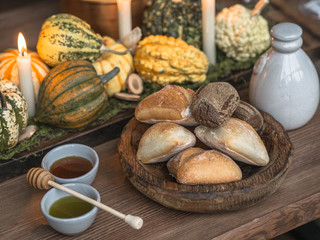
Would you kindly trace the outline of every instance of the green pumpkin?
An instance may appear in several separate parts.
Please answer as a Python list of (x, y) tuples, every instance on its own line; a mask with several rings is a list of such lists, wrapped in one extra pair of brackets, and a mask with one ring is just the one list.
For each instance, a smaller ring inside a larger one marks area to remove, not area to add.
[(189, 44), (201, 49), (202, 41), (202, 18), (201, 9), (199, 1), (189, 0), (150, 0), (147, 4), (143, 17), (143, 23), (142, 30), (144, 37), (151, 35), (161, 35), (170, 36), (175, 38), (179, 38), (183, 40)]
[(26, 128), (28, 119), (28, 110), (26, 101), (21, 92), (19, 91), (17, 86), (10, 81), (3, 78), (0, 82), (0, 144), (0, 151), (4, 151), (13, 147), (18, 143), (19, 136), (22, 131)]
[(35, 121), (49, 124), (57, 127), (71, 129), (85, 127), (97, 118), (108, 106), (108, 97), (104, 85), (109, 80), (119, 73), (119, 68), (115, 68), (110, 72), (102, 76), (98, 76), (93, 66), (89, 61), (83, 60), (75, 60), (62, 63), (53, 68), (44, 79), (40, 87), (38, 98), (39, 99), (37, 109), (36, 116), (34, 117)]
[(50, 17), (43, 23), (37, 45), (37, 52), (41, 59), (48, 65), (52, 67), (65, 61), (80, 59), (85, 59), (94, 62), (100, 55), (100, 48), (102, 45), (102, 37), (91, 29), (89, 24), (77, 17), (70, 14), (58, 14)]

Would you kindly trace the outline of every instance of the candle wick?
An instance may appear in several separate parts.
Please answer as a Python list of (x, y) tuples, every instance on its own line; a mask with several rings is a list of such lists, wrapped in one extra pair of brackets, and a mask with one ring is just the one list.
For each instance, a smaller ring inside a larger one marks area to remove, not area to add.
[(23, 57), (27, 56), (27, 51), (24, 47), (22, 50), (22, 56), (25, 56)]

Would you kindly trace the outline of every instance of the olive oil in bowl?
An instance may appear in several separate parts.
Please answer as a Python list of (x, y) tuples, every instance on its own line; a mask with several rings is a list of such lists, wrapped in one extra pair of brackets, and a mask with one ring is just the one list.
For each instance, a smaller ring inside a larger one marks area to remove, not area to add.
[(49, 213), (51, 216), (59, 218), (73, 218), (81, 216), (92, 210), (93, 206), (91, 204), (73, 196), (67, 196), (62, 198), (61, 198), (56, 201), (50, 206)]

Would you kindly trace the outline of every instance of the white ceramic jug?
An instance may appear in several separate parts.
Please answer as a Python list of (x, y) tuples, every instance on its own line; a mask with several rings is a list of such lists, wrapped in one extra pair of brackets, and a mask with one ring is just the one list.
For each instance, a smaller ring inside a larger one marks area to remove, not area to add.
[(301, 48), (303, 42), (301, 37), (302, 33), (302, 29), (298, 25), (291, 23), (281, 23), (274, 26), (271, 30), (272, 41), (271, 43), (272, 47), (264, 54), (259, 58), (254, 67), (250, 82), (249, 91), (249, 99), (252, 105), (261, 110), (270, 114), (288, 130), (296, 129), (304, 125), (312, 118), (316, 111), (319, 103), (319, 80), (317, 72), (312, 62), (305, 52)]

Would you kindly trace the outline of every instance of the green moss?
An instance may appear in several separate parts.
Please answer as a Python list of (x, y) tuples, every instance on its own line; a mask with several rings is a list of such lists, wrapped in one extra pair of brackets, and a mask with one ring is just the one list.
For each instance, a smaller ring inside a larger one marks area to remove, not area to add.
[[(52, 127), (46, 124), (36, 123), (32, 120), (30, 120), (28, 125), (33, 124), (37, 125), (37, 131), (33, 137), (20, 143), (13, 148), (6, 151), (0, 152), (0, 163), (14, 159), (17, 154), (34, 149), (40, 146), (41, 143), (63, 136), (76, 131), (80, 131), (84, 129), (73, 130), (69, 130)], [(226, 77), (231, 75), (233, 72), (251, 68), (259, 57), (257, 57), (246, 62), (238, 62), (232, 59), (227, 58), (222, 52), (218, 51), (217, 54), (217, 65), (209, 67), (206, 81), (199, 83), (195, 83), (179, 84), (186, 88), (196, 89), (211, 82), (222, 80)], [(109, 101), (109, 105), (105, 112), (95, 121), (90, 125), (91, 127), (99, 125), (111, 119), (126, 109), (135, 108), (138, 103), (121, 100), (112, 97)], [(159, 90), (163, 87), (157, 84), (144, 82), (144, 91), (141, 97), (142, 99), (154, 92)]]

